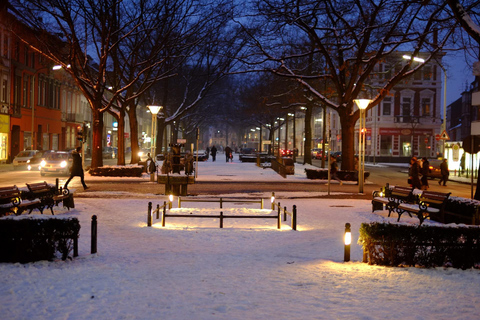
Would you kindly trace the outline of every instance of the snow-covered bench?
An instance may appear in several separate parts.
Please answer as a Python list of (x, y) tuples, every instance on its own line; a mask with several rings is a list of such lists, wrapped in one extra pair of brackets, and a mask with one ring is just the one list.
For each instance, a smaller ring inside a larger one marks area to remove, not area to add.
[(411, 217), (411, 213), (416, 214), (419, 220), (421, 225), (426, 218), (433, 215), (439, 217), (443, 217), (446, 204), (449, 197), (451, 193), (445, 193), (429, 191), (423, 191), (419, 198), (418, 203), (400, 203), (397, 208), (398, 217), (398, 221), (399, 221), (403, 212), (407, 212)]
[(38, 199), (31, 199), (33, 200), (23, 199), (22, 201), (22, 193), (16, 185), (0, 188), (0, 216), (12, 214), (20, 215), (24, 210), (29, 210), (29, 213), (34, 209), (38, 207), (42, 202)]
[(389, 211), (388, 216), (390, 216), (393, 211), (397, 211), (399, 204), (404, 203), (415, 203), (416, 198), (413, 192), (413, 188), (409, 187), (396, 186), (390, 187), (387, 186), (384, 193), (380, 191), (373, 191), (372, 208), (372, 212), (379, 210), (383, 210), (384, 206)]

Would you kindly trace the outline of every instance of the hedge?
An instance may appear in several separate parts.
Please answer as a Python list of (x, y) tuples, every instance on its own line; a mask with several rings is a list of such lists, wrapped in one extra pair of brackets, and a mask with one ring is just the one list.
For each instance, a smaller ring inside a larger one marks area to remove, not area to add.
[(433, 267), (443, 266), (466, 269), (480, 266), (480, 228), (476, 227), (424, 226), (382, 223), (375, 222), (370, 224), (362, 223), (358, 243), (362, 245), (364, 251), (368, 258), (368, 263), (389, 266), (410, 266)]
[(89, 170), (90, 175), (95, 176), (107, 176), (130, 177), (141, 177), (144, 170), (144, 166), (136, 165), (131, 165), (129, 166), (107, 166), (103, 167), (93, 168)]
[(62, 260), (66, 260), (73, 249), (74, 243), (74, 239), (78, 239), (80, 227), (79, 222), (77, 218), (37, 218), (30, 217), (21, 219), (9, 218), (0, 220), (0, 262), (17, 262), (24, 263), (42, 260), (52, 260), (56, 258), (58, 253)]

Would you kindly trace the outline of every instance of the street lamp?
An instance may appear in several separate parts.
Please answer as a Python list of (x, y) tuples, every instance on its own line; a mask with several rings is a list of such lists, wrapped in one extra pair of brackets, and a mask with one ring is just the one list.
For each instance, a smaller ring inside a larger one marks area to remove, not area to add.
[(364, 170), (365, 148), (365, 137), (366, 133), (365, 120), (365, 113), (364, 115), (365, 110), (372, 100), (368, 99), (355, 99), (354, 101), (357, 105), (360, 111), (359, 124), (359, 156), (358, 167), (359, 175), (358, 179), (359, 185), (359, 193), (364, 193)]
[(155, 152), (156, 142), (156, 136), (157, 116), (158, 112), (162, 109), (162, 106), (158, 106), (150, 105), (148, 106), (147, 106), (150, 111), (152, 115), (152, 128), (151, 147), (151, 155), (155, 160), (156, 156)]

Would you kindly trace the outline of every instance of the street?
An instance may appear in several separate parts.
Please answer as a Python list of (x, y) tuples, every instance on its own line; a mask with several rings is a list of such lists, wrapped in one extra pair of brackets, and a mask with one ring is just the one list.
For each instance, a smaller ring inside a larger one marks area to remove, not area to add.
[[(188, 187), (188, 193), (192, 195), (238, 193), (246, 193), (279, 191), (288, 192), (328, 192), (328, 184), (323, 181), (314, 184), (310, 180), (305, 182), (296, 180), (295, 181), (287, 179), (281, 183), (263, 182), (258, 180), (249, 182), (241, 181), (199, 181)], [(345, 182), (341, 187), (337, 182), (330, 183), (330, 198), (338, 197), (345, 198), (345, 193), (351, 193), (351, 197), (358, 198), (371, 199), (373, 191), (378, 190), (386, 184), (406, 186), (407, 178), (407, 167), (398, 165), (374, 165), (367, 163), (365, 170), (371, 173), (365, 183), (363, 196), (358, 193), (358, 186), (353, 182)], [(163, 194), (163, 185), (145, 186), (149, 182), (148, 178), (143, 178), (112, 181), (108, 178), (103, 179), (98, 177), (92, 178), (86, 173), (86, 183), (90, 187), (89, 191), (123, 191), (128, 190), (137, 193), (144, 193)], [(60, 175), (49, 175), (42, 177), (38, 171), (18, 170), (14, 171), (12, 165), (2, 165), (0, 169), (0, 187), (10, 185), (25, 186), (25, 183), (32, 183), (45, 181), (54, 185), (58, 177), (59, 185), (63, 185), (68, 177)], [(457, 179), (452, 173), (451, 178), (446, 187), (438, 185), (438, 179), (429, 180), (430, 191), (451, 192), (455, 196), (470, 198), (471, 192), (470, 179)], [(71, 182), (70, 187), (76, 188), (76, 192), (84, 192), (79, 184), (80, 180), (76, 178)], [(116, 159), (103, 161), (105, 165), (115, 165)], [(320, 166), (320, 160), (314, 160), (314, 165)], [(340, 191), (342, 195), (338, 195)]]

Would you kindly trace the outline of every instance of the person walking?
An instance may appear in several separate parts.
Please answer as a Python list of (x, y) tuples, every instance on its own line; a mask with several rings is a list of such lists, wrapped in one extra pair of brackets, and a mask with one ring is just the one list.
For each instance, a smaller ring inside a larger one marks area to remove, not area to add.
[(339, 181), (340, 185), (343, 185), (343, 182), (339, 179), (337, 175), (338, 169), (338, 165), (335, 157), (331, 156), (330, 159), (331, 162), (330, 167), (331, 178), (335, 180)]
[(421, 181), (422, 186), (423, 190), (427, 190), (429, 188), (428, 177), (428, 176), (430, 172), (429, 166), (429, 162), (427, 158), (423, 156), (422, 160), (423, 160), (422, 164), (422, 168), (421, 173), (422, 174)]
[(217, 150), (214, 144), (211, 149), (212, 161), (213, 162), (217, 161), (216, 160), (216, 156)]
[(420, 170), (418, 162), (417, 157), (412, 157), (410, 161), (409, 173), (409, 177), (408, 181), (410, 185), (414, 188), (422, 189), (422, 185), (419, 177), (420, 171)]
[(443, 161), (440, 166), (441, 173), (442, 177), (438, 183), (441, 185), (443, 181), (443, 186), (447, 186), (446, 185), (447, 180), (448, 182), (449, 172), (448, 166), (447, 159), (443, 159)]
[(81, 178), (81, 182), (83, 186), (84, 190), (87, 190), (88, 188), (84, 180), (84, 174), (82, 160), (80, 153), (82, 149), (82, 147), (80, 146), (76, 148), (76, 149), (72, 154), (73, 161), (71, 169), (71, 173), (69, 178), (66, 182), (64, 186), (65, 189), (68, 189), (68, 185), (70, 181), (71, 181), (73, 177), (78, 176)]
[(225, 149), (226, 162), (229, 162), (231, 160), (232, 154), (232, 150), (228, 145)]

